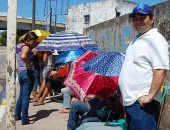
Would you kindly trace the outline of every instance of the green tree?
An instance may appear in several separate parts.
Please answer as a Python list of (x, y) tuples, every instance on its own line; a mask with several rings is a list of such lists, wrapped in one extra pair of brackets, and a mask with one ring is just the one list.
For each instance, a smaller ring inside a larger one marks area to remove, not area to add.
[(0, 46), (6, 46), (7, 38), (7, 32), (5, 31), (1, 33), (0, 36)]
[[(0, 34), (0, 46), (6, 46), (7, 42), (7, 32), (5, 31), (1, 33)], [(20, 43), (19, 42), (19, 39), (20, 37), (17, 33), (16, 40), (16, 44)]]

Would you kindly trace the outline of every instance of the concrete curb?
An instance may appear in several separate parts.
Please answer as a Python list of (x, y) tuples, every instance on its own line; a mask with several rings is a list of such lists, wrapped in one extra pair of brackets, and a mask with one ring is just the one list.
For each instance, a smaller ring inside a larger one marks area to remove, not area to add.
[(0, 46), (0, 50), (6, 50), (6, 46)]

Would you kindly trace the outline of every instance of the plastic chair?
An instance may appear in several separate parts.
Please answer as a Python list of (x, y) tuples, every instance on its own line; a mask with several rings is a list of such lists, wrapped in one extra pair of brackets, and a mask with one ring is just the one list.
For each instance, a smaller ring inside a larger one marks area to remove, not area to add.
[(165, 99), (167, 92), (168, 87), (167, 84), (164, 84), (163, 92), (161, 100), (160, 105), (162, 105), (162, 103)]
[(164, 107), (165, 99), (167, 93), (168, 87), (168, 86), (165, 82), (163, 89), (163, 91), (160, 104), (160, 110), (159, 117), (158, 121), (157, 128), (159, 128), (160, 122), (161, 120)]
[(120, 119), (118, 120), (114, 120), (111, 122), (106, 122), (105, 126), (110, 126), (115, 127), (119, 126), (124, 130), (128, 129), (127, 128), (127, 123), (125, 119)]

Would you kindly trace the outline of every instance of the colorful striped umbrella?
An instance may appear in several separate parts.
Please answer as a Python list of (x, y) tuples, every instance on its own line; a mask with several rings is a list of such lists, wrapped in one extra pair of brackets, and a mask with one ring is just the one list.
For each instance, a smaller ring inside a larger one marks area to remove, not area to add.
[(36, 48), (36, 50), (41, 51), (51, 51), (53, 52), (55, 50), (60, 51), (64, 51), (75, 50), (79, 48), (83, 48), (87, 49), (89, 48), (93, 48), (97, 47), (96, 43), (89, 38), (89, 37), (82, 34), (80, 34), (76, 32), (71, 32), (61, 31), (63, 32), (58, 32), (54, 34), (52, 34), (48, 37), (45, 38)]

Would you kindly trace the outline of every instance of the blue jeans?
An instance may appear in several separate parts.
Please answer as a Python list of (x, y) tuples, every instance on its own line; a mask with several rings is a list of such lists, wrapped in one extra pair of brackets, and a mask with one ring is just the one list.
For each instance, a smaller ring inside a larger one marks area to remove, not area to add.
[(72, 93), (68, 87), (65, 87), (61, 89), (61, 92), (63, 96), (63, 107), (66, 108), (70, 108), (71, 99), (71, 95)]
[(82, 102), (78, 100), (74, 101), (71, 105), (71, 109), (70, 109), (68, 121), (67, 128), (69, 130), (75, 130), (82, 122), (86, 122), (85, 120), (87, 117), (89, 121), (96, 120), (96, 118), (92, 118), (96, 116), (96, 111), (99, 110), (104, 107), (105, 103), (105, 102), (100, 100), (96, 98), (95, 98), (93, 99), (92, 99), (87, 102)]
[(89, 106), (88, 102), (82, 102), (78, 100), (76, 101), (74, 101), (71, 106), (71, 108), (69, 114), (68, 122), (67, 126), (68, 130), (76, 130), (74, 129), (78, 126), (77, 125), (79, 118), (80, 114), (82, 117), (82, 115), (90, 110), (90, 106)]
[(33, 91), (37, 91), (37, 87), (40, 83), (40, 70), (34, 70), (35, 72), (35, 80), (33, 88)]
[(20, 86), (20, 92), (19, 97), (17, 101), (15, 112), (16, 116), (17, 119), (21, 119), (22, 121), (22, 123), (27, 123), (29, 122), (28, 113), (29, 103), (31, 91), (32, 91), (35, 80), (34, 70), (23, 70), (25, 71), (20, 71), (18, 75)]
[(127, 118), (128, 130), (156, 130), (157, 128), (156, 129), (158, 117), (160, 106), (159, 102), (158, 102), (154, 100), (152, 102), (148, 103), (145, 107), (141, 107), (138, 101), (136, 101), (133, 105), (129, 106), (126, 106), (125, 108), (127, 116)]
[(109, 126), (105, 126), (106, 123), (104, 122), (86, 122), (88, 123), (84, 123), (80, 125), (81, 126), (76, 129), (77, 130), (124, 130), (119, 126), (114, 126), (116, 127)]

